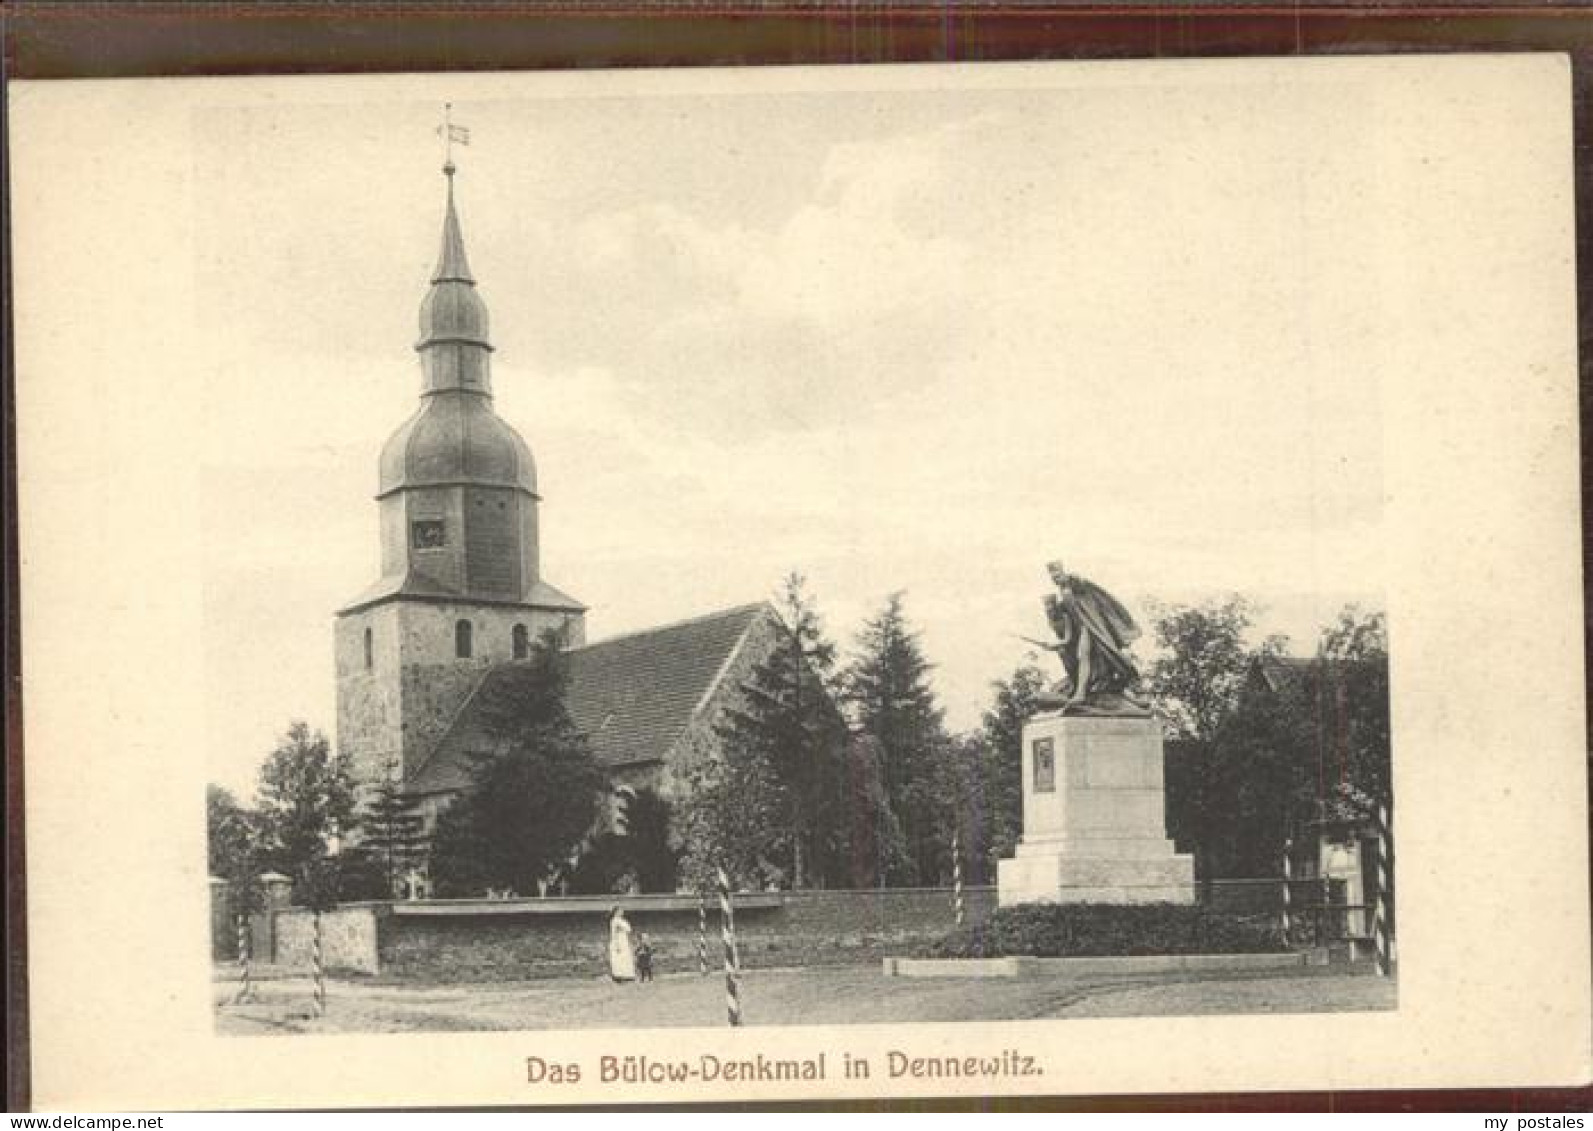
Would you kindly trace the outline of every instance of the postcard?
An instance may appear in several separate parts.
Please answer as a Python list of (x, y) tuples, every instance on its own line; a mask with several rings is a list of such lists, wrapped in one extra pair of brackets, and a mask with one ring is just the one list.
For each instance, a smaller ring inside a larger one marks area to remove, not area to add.
[(1593, 1071), (1570, 77), (1564, 56), (1450, 56), (12, 83), (10, 87), (30, 1002), (34, 1100), (43, 1109), (485, 1106), (1577, 1084)]

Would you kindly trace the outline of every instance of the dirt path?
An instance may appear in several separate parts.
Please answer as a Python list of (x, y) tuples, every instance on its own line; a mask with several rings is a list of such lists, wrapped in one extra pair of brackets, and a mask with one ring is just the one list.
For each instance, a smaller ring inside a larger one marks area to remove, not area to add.
[[(1188, 975), (925, 979), (884, 977), (876, 966), (745, 971), (742, 979), (745, 1025), (818, 1025), (1085, 1017), (1336, 1011), (1394, 1008), (1394, 985), (1342, 967), (1192, 979)], [(725, 1024), (722, 978), (682, 974), (666, 976), (649, 985), (618, 985), (596, 978), (439, 985), (388, 985), (336, 980), (328, 982), (328, 1016), (310, 1017), (311, 983), (303, 977), (284, 977), (258, 982), (254, 1003), (231, 1004), (236, 983), (215, 982), (216, 1026), (221, 1033), (382, 1032), (616, 1028), (713, 1027)]]

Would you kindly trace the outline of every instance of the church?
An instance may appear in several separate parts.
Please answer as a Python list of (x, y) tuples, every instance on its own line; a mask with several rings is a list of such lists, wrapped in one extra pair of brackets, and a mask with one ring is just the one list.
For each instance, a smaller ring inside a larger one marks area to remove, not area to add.
[(768, 602), (749, 604), (594, 643), (587, 643), (586, 608), (540, 573), (539, 485), (530, 446), (493, 408), (489, 316), (468, 263), (454, 196), (454, 164), (443, 166), (447, 187), (440, 254), (420, 309), (418, 351), (422, 377), (418, 409), (388, 439), (378, 459), (380, 577), (336, 614), (337, 745), (362, 788), (387, 780), (418, 798), (429, 826), (443, 806), (469, 787), (472, 756), (495, 748), (485, 705), (514, 696), (535, 640), (551, 629), (565, 642), (569, 661), (568, 709), (607, 774), (614, 797), (647, 787), (667, 793), (667, 770), (674, 760), (714, 744), (716, 721), (778, 639), (781, 621)]

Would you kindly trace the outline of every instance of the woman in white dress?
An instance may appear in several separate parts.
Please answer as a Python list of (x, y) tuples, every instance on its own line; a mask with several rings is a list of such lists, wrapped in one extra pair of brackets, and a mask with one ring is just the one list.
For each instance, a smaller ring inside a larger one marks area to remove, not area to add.
[(634, 980), (636, 976), (634, 949), (632, 943), (632, 929), (621, 908), (615, 907), (611, 914), (609, 929), (609, 961), (611, 978), (616, 983)]

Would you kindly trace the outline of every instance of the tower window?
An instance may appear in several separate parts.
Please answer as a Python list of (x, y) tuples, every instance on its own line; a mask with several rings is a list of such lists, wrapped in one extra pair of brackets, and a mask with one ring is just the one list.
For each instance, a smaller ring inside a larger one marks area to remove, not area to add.
[(442, 548), (446, 545), (445, 526), (444, 520), (418, 520), (411, 523), (412, 545), (415, 549), (425, 549)]
[(523, 624), (517, 624), (513, 626), (512, 637), (513, 659), (526, 659), (529, 654), (529, 639), (527, 627)]
[(370, 626), (366, 626), (363, 635), (363, 644), (364, 662), (366, 670), (371, 670), (373, 667), (373, 631)]
[(460, 658), (470, 658), (472, 654), (472, 623), (468, 620), (461, 620), (456, 623), (455, 632), (456, 656)]

